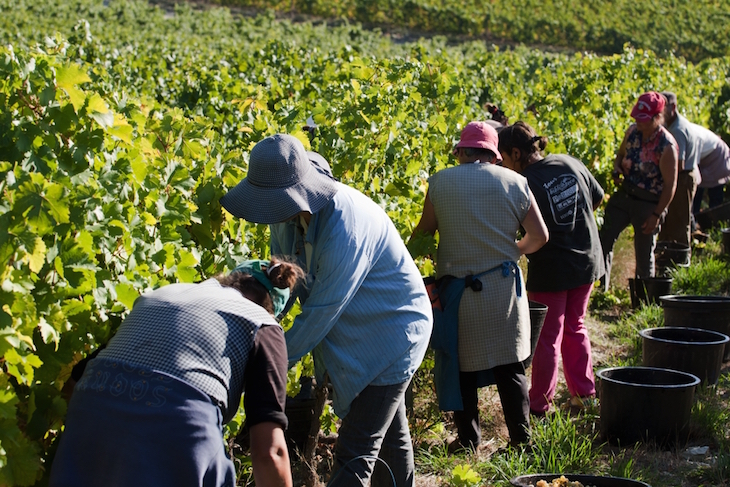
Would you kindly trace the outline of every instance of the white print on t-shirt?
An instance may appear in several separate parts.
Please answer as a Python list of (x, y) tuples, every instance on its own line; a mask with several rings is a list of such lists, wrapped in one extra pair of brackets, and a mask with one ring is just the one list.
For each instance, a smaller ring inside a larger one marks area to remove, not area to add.
[(557, 225), (574, 225), (577, 217), (579, 205), (583, 205), (583, 198), (579, 189), (578, 181), (576, 176), (572, 174), (563, 174), (542, 185), (547, 193), (553, 218)]

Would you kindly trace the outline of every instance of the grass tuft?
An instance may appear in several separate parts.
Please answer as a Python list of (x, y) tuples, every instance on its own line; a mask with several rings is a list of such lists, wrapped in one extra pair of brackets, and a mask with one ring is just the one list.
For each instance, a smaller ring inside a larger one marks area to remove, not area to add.
[(713, 257), (695, 262), (690, 267), (677, 268), (672, 271), (673, 282), (672, 286), (674, 294), (693, 295), (730, 295), (730, 266), (726, 260)]

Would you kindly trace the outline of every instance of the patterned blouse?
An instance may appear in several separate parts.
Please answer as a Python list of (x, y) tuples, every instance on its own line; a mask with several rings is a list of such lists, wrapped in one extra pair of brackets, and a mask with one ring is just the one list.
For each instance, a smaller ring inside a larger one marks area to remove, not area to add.
[(675, 139), (662, 125), (651, 135), (647, 141), (643, 141), (642, 133), (638, 130), (636, 125), (632, 124), (627, 131), (627, 135), (624, 160), (630, 162), (630, 169), (626, 180), (633, 185), (657, 195), (661, 194), (663, 187), (663, 178), (661, 174), (659, 163), (663, 152), (667, 146), (672, 146), (674, 151), (678, 151)]

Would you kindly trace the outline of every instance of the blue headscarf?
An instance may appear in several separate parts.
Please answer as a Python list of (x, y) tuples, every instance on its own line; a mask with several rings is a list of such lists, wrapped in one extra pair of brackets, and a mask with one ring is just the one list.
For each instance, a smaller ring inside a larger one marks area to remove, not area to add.
[(239, 264), (231, 273), (239, 272), (251, 275), (266, 288), (273, 302), (274, 316), (279, 316), (283, 311), (289, 299), (290, 293), (289, 288), (282, 288), (274, 287), (269, 278), (269, 273), (272, 268), (269, 260), (248, 260)]

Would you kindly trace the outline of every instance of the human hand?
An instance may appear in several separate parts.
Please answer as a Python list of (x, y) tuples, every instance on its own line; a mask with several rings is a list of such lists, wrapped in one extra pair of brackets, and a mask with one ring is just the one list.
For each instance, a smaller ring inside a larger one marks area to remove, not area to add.
[(621, 161), (619, 169), (622, 174), (628, 174), (630, 170), (631, 166), (631, 162), (629, 159), (625, 158)]
[(648, 235), (653, 234), (656, 229), (659, 225), (660, 217), (653, 213), (645, 220), (645, 221), (642, 225), (641, 229), (643, 234), (647, 234)]
[(612, 174), (613, 180), (616, 185), (620, 184), (622, 174), (620, 170), (616, 169), (615, 168), (612, 172)]

